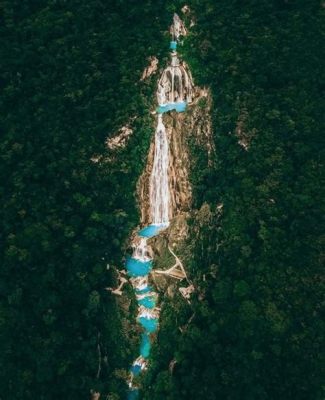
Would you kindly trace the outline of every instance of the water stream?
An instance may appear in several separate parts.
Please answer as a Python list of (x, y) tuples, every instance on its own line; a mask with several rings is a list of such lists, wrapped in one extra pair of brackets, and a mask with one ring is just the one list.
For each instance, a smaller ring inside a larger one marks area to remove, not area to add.
[(162, 114), (158, 114), (158, 123), (155, 135), (155, 150), (153, 168), (150, 178), (150, 204), (152, 221), (153, 225), (169, 225), (169, 194), (168, 175), (169, 151), (168, 140), (165, 127), (162, 120)]
[(133, 243), (133, 254), (126, 259), (126, 268), (138, 302), (138, 308), (137, 321), (143, 329), (140, 346), (139, 355), (133, 363), (130, 371), (128, 400), (137, 399), (139, 393), (134, 378), (147, 368), (151, 345), (152, 335), (158, 328), (159, 314), (160, 310), (157, 306), (158, 296), (153, 287), (149, 285), (149, 276), (153, 264), (151, 251), (147, 243), (148, 239), (157, 235), (169, 226), (170, 204), (170, 190), (168, 173), (169, 163), (169, 140), (163, 120), (163, 114), (170, 111), (183, 112), (186, 108), (187, 103), (191, 102), (193, 85), (191, 78), (184, 66), (177, 57), (177, 44), (180, 36), (186, 33), (184, 25), (175, 13), (171, 28), (172, 40), (170, 45), (171, 53), (171, 61), (169, 66), (164, 70), (158, 83), (157, 96), (158, 101), (157, 116), (157, 127), (155, 133), (154, 144), (155, 148), (153, 165), (149, 184), (151, 224), (138, 231)]

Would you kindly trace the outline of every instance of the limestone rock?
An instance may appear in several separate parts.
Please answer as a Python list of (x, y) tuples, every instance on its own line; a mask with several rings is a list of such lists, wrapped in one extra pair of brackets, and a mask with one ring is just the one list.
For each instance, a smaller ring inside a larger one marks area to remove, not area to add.
[(158, 59), (154, 56), (149, 58), (149, 64), (144, 70), (142, 75), (141, 80), (142, 81), (146, 79), (156, 72), (158, 68)]
[(172, 36), (173, 40), (177, 40), (181, 37), (179, 36), (185, 36), (187, 35), (187, 31), (183, 22), (177, 14), (175, 12), (173, 19), (173, 23), (170, 28), (170, 32)]
[(124, 148), (129, 138), (132, 134), (133, 133), (133, 129), (131, 127), (133, 121), (134, 121), (136, 117), (130, 118), (127, 124), (119, 129), (116, 133), (112, 135), (112, 137), (107, 138), (106, 143), (107, 147), (111, 150), (114, 150), (118, 148)]
[[(185, 113), (180, 113), (172, 112), (164, 114), (163, 119), (168, 134), (170, 155), (169, 170), (170, 207), (169, 214), (170, 220), (181, 213), (186, 213), (191, 210), (192, 196), (192, 192), (189, 175), (190, 169), (190, 163), (189, 142), (191, 138), (201, 147), (207, 152), (210, 165), (213, 162), (215, 149), (212, 137), (212, 130), (210, 112), (212, 101), (209, 91), (205, 89), (196, 89), (194, 101)], [(149, 179), (153, 167), (154, 151), (154, 136), (150, 145), (146, 167), (138, 181), (137, 190), (141, 213), (141, 223), (147, 225), (151, 223), (150, 216), (149, 187)]]

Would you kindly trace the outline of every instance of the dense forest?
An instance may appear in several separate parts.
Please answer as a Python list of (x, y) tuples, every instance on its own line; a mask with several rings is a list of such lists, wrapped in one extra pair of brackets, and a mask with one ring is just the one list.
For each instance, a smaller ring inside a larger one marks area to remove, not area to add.
[[(1, 212), (0, 247), (0, 397), (15, 400), (89, 399), (91, 389), (100, 391), (103, 399), (125, 399), (126, 386), (123, 378), (134, 355), (132, 332), (124, 327), (129, 315), (105, 289), (116, 281), (113, 267), (121, 264), (128, 234), (139, 221), (139, 213), (135, 191), (136, 183), (145, 165), (153, 124), (150, 114), (156, 79), (155, 75), (143, 83), (140, 78), (150, 56), (157, 55), (162, 65), (168, 54), (168, 29), (173, 11), (179, 11), (185, 3), (181, 1), (71, 0), (22, 1), (13, 0), (0, 2), (0, 83)], [(322, 188), (324, 77), (324, 3), (312, 0), (189, 0), (185, 20), (191, 28), (180, 51), (190, 66), (196, 85), (210, 87), (212, 95), (213, 138), (216, 149), (214, 164), (209, 166), (205, 156), (194, 143), (191, 149), (191, 182), (194, 194), (186, 268), (197, 289), (189, 305), (181, 299), (165, 300), (157, 340), (154, 345), (150, 367), (142, 382), (144, 399), (267, 400), (322, 400), (324, 322), (321, 314), (324, 288), (322, 284), (324, 192)], [(111, 154), (104, 142), (127, 123), (134, 132), (125, 148)]]
[[(74, 1), (70, 2), (50, 0), (45, 2), (23, 1), (5, 1), (1, 2), (1, 166), (1, 192), (0, 349), (0, 397), (15, 399), (88, 399), (91, 389), (113, 394), (124, 393), (125, 383), (119, 378), (119, 370), (127, 367), (132, 358), (126, 335), (122, 334), (120, 310), (104, 288), (110, 286), (113, 276), (106, 266), (121, 263), (123, 244), (128, 233), (139, 217), (134, 195), (136, 181), (144, 163), (152, 124), (147, 110), (152, 90), (150, 84), (144, 87), (137, 85), (147, 61), (147, 54), (160, 54), (162, 31), (167, 25), (168, 17), (157, 19), (164, 2), (147, 2), (147, 6), (128, 7), (128, 2)], [(90, 160), (98, 155), (109, 158), (104, 141), (135, 115), (132, 127), (135, 131), (128, 148), (109, 163), (95, 163)], [(99, 372), (98, 350), (103, 361)]]
[[(324, 240), (322, 218), (324, 210), (321, 169), (324, 158), (323, 138), (324, 122), (322, 111), (324, 104), (324, 27), (323, 22), (324, 10), (318, 2), (308, 1), (207, 1), (189, 1), (195, 21), (182, 51), (190, 64), (196, 83), (210, 87), (213, 95), (213, 130), (216, 149), (215, 168), (209, 168), (199, 148), (194, 147), (192, 154), (192, 181), (195, 191), (195, 207), (198, 211), (193, 218), (191, 226), (192, 234), (188, 243), (192, 256), (187, 266), (200, 292), (190, 307), (183, 302), (169, 302), (161, 319), (161, 328), (153, 359), (153, 364), (146, 379), (145, 399), (186, 399), (269, 400), (273, 399), (322, 400), (324, 322), (321, 315), (323, 298), (322, 271)], [(183, 327), (182, 334), (176, 327)]]

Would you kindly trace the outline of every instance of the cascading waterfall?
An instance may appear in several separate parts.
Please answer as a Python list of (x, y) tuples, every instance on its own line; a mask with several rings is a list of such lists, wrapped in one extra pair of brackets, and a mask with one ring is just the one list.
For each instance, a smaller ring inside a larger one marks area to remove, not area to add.
[(150, 201), (152, 224), (157, 225), (169, 225), (169, 190), (168, 177), (169, 151), (168, 140), (165, 127), (162, 120), (162, 114), (158, 114), (158, 123), (155, 135), (155, 149), (153, 169), (150, 178)]
[(142, 261), (146, 261), (150, 260), (150, 257), (148, 256), (147, 239), (145, 238), (141, 238), (139, 244), (136, 245), (133, 253), (133, 257)]
[(126, 258), (126, 268), (138, 302), (138, 310), (137, 321), (144, 329), (141, 337), (140, 354), (133, 363), (130, 371), (128, 400), (138, 399), (138, 389), (134, 381), (134, 377), (147, 367), (151, 344), (151, 334), (157, 330), (160, 309), (156, 306), (157, 302), (157, 293), (149, 284), (149, 275), (152, 268), (152, 259), (150, 249), (147, 243), (148, 239), (157, 235), (169, 225), (170, 196), (168, 171), (169, 165), (169, 147), (168, 136), (163, 121), (163, 114), (170, 111), (183, 112), (192, 100), (193, 87), (191, 78), (185, 67), (178, 59), (176, 50), (179, 37), (186, 34), (185, 28), (179, 17), (175, 14), (171, 28), (172, 40), (170, 44), (171, 54), (171, 63), (164, 71), (158, 83), (157, 95), (158, 103), (158, 118), (154, 141), (154, 161), (149, 184), (151, 224), (138, 232), (133, 242), (133, 255)]

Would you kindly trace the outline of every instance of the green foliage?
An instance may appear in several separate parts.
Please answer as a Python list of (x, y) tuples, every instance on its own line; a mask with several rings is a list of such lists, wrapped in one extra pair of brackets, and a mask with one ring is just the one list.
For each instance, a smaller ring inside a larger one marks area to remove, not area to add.
[[(0, 387), (2, 397), (18, 400), (89, 399), (90, 389), (101, 391), (103, 398), (124, 398), (126, 369), (133, 357), (129, 333), (123, 323), (124, 313), (105, 289), (116, 282), (106, 263), (119, 265), (128, 234), (139, 221), (134, 196), (136, 182), (143, 169), (153, 128), (150, 115), (155, 81), (139, 82), (148, 55), (166, 58), (169, 38), (165, 31), (170, 22), (171, 13), (180, 8), (183, 2), (77, 1), (17, 2), (2, 1), (0, 59), (1, 158), (0, 303)], [(321, 52), (323, 40), (321, 4), (313, 1), (235, 1), (189, 0), (188, 4), (195, 15), (195, 23), (181, 50), (192, 71), (197, 84), (210, 86), (213, 97), (213, 132), (217, 153), (213, 167), (208, 167), (206, 155), (192, 142), (191, 173), (195, 207), (188, 246), (192, 251), (187, 267), (196, 289), (190, 306), (178, 296), (162, 304), (161, 327), (152, 354), (151, 366), (142, 383), (145, 399), (321, 400), (322, 344), (324, 325), (321, 317), (322, 203), (321, 181), (322, 106), (323, 59)], [(114, 152), (105, 149), (103, 141), (129, 122), (134, 132), (125, 148)], [(238, 142), (242, 137), (248, 145), (247, 152)], [(103, 160), (97, 164), (90, 161), (95, 154)]]
[[(189, 62), (196, 83), (211, 87), (214, 107), (212, 111), (214, 138), (217, 154), (212, 168), (207, 168), (206, 156), (193, 141), (191, 145), (192, 179), (195, 210), (188, 247), (192, 249), (193, 259), (186, 265), (197, 291), (190, 306), (184, 302), (175, 305), (165, 304), (157, 346), (144, 391), (144, 399), (310, 400), (324, 399), (322, 388), (324, 322), (321, 317), (322, 293), (322, 215), (324, 215), (321, 164), (324, 154), (322, 146), (324, 129), (322, 113), (323, 102), (321, 87), (324, 76), (323, 59), (321, 54), (323, 9), (319, 3), (311, 1), (252, 1), (244, 3), (236, 1), (187, 1), (196, 18), (182, 50), (184, 59)], [(172, 316), (183, 313), (190, 308), (195, 315), (185, 331), (177, 330), (184, 323)], [(238, 142), (244, 138), (248, 146), (247, 150)], [(170, 366), (172, 360), (178, 360), (171, 373)]]
[[(90, 389), (97, 390), (114, 398), (123, 398), (126, 387), (125, 382), (116, 371), (127, 368), (133, 357), (129, 344), (129, 333), (123, 330), (121, 318), (125, 316), (105, 288), (116, 284), (114, 277), (105, 265), (121, 263), (123, 247), (128, 234), (139, 221), (134, 196), (136, 182), (145, 162), (153, 124), (149, 111), (154, 79), (147, 83), (138, 82), (150, 55), (166, 55), (162, 30), (166, 28), (170, 16), (163, 11), (163, 1), (148, 1), (131, 5), (126, 1), (76, 1), (68, 2), (49, 0), (44, 2), (3, 1), (1, 5), (1, 68), (0, 72), (2, 91), (0, 101), (1, 197), (0, 270), (0, 396), (15, 399), (89, 399)], [(131, 123), (134, 132), (126, 148), (115, 154), (105, 149), (104, 141), (127, 123)], [(95, 155), (101, 155), (103, 162), (95, 163), (90, 160)]]

